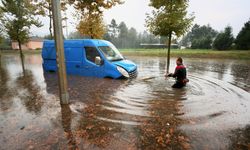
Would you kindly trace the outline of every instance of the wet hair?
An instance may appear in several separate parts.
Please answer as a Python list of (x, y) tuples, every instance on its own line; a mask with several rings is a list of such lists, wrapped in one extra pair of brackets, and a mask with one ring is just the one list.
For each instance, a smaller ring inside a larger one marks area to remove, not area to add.
[(178, 61), (181, 63), (183, 63), (183, 59), (180, 57), (178, 57), (177, 60)]

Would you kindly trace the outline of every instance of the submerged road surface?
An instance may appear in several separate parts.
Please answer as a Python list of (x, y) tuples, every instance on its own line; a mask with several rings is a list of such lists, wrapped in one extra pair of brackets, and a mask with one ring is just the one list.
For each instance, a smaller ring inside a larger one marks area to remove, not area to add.
[[(190, 81), (184, 89), (172, 89), (171, 85), (175, 82), (173, 78), (164, 79), (166, 64), (166, 59), (156, 57), (131, 57), (130, 59), (137, 63), (139, 74), (137, 78), (132, 80), (122, 80), (102, 79), (69, 75), (68, 77), (70, 100), (70, 105), (61, 106), (58, 97), (57, 77), (56, 73), (44, 73), (41, 65), (42, 61), (39, 55), (25, 55), (25, 73), (22, 69), (19, 56), (13, 55), (2, 55), (0, 66), (0, 149), (115, 149), (198, 149), (250, 149), (250, 61), (221, 60), (205, 59), (183, 59), (188, 71), (188, 77)], [(174, 72), (175, 62), (173, 58), (170, 70)]]

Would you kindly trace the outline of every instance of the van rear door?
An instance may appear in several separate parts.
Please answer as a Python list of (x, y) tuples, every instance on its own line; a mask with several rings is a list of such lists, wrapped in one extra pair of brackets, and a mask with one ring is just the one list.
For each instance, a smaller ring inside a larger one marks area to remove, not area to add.
[[(104, 63), (104, 59), (102, 57), (100, 53), (96, 48), (97, 47), (84, 47), (84, 59), (85, 57), (82, 73), (83, 74), (87, 76), (101, 77), (105, 77)], [(101, 60), (101, 64), (98, 64), (96, 61), (96, 57), (99, 57)]]

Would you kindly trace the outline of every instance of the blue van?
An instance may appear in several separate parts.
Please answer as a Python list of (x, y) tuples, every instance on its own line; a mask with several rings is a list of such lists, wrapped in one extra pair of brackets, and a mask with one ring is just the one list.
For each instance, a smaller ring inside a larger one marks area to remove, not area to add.
[[(104, 78), (115, 78), (113, 79), (122, 78), (133, 78), (137, 76), (137, 65), (131, 61), (124, 59), (124, 58), (112, 43), (104, 40), (88, 39), (81, 39), (77, 40), (64, 40), (65, 58), (65, 62), (67, 74), (73, 74), (77, 75), (97, 77)], [(52, 71), (55, 72), (57, 71), (56, 54), (55, 42), (52, 40), (45, 40), (43, 44), (42, 54), (43, 62), (43, 67), (44, 71), (48, 72)]]

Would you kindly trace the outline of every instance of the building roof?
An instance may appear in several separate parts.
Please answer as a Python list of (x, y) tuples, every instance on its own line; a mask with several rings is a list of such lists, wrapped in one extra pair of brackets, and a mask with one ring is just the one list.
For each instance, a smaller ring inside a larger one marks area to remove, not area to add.
[(39, 42), (43, 42), (45, 40), (42, 38), (36, 37), (32, 37), (27, 41), (34, 41)]

